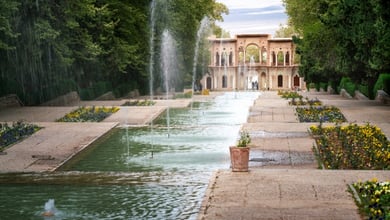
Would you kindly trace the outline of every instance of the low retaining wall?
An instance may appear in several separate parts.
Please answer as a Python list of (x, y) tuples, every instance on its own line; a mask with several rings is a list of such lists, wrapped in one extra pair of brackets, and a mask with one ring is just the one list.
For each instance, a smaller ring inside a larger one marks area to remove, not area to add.
[(359, 100), (369, 100), (369, 98), (367, 97), (359, 91), (357, 89), (355, 92), (355, 96), (354, 97)]
[(389, 105), (390, 105), (390, 97), (386, 92), (382, 90), (378, 90), (377, 93), (376, 100), (377, 100), (384, 104)]
[(0, 110), (1, 108), (14, 107), (19, 107), (23, 105), (16, 94), (11, 94), (6, 96), (0, 97)]
[(45, 106), (66, 106), (74, 104), (80, 102), (80, 98), (77, 92), (75, 90), (64, 95), (58, 97), (42, 104), (40, 105)]
[(341, 96), (347, 98), (352, 99), (352, 97), (345, 89), (341, 89), (340, 94)]

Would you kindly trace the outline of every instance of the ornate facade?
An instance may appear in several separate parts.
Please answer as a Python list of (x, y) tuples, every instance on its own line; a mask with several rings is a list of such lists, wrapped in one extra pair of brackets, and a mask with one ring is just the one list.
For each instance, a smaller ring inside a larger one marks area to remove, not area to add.
[(302, 77), (299, 77), (298, 70), (298, 64), (294, 62), (295, 58), (295, 46), (290, 38), (271, 38), (271, 35), (265, 34), (247, 34), (243, 35), (238, 35), (233, 38), (210, 38), (210, 51), (211, 57), (207, 74), (202, 78), (201, 83), (203, 87), (212, 90), (248, 90), (252, 89), (265, 90), (292, 89), (302, 89), (306, 87)]

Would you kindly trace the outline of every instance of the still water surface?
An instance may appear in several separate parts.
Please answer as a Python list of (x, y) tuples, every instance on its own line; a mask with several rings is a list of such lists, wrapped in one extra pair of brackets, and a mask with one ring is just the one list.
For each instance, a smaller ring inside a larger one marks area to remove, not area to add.
[[(196, 219), (206, 188), (212, 173), (218, 169), (229, 169), (229, 161), (228, 147), (236, 142), (241, 124), (246, 121), (249, 108), (260, 93), (248, 92), (227, 93), (208, 102), (201, 102), (196, 104), (193, 109), (170, 109), (170, 128), (166, 128), (166, 115), (164, 114), (155, 122), (153, 128), (121, 128), (115, 129), (68, 164), (60, 171), (50, 174), (30, 174), (11, 177), (20, 184), (14, 183), (0, 186), (0, 204), (1, 218), (8, 219)], [(54, 199), (57, 211), (55, 217), (41, 217), (45, 202), (49, 199)]]

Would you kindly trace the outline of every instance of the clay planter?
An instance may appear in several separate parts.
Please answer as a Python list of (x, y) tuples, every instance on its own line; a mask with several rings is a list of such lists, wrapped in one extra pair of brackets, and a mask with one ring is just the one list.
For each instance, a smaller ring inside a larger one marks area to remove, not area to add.
[(238, 147), (232, 146), (234, 147), (230, 147), (230, 153), (231, 163), (231, 167), (233, 172), (248, 172), (249, 154), (250, 148), (248, 147)]

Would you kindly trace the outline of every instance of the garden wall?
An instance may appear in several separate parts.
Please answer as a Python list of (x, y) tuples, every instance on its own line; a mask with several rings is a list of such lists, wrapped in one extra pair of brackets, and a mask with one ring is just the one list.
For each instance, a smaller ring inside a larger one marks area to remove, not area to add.
[(377, 93), (376, 100), (377, 100), (384, 104), (389, 105), (390, 105), (390, 97), (386, 92), (382, 90), (378, 90)]
[(58, 97), (42, 104), (40, 105), (45, 106), (65, 106), (70, 105), (76, 103), (78, 103), (80, 100), (80, 98), (77, 92), (75, 90), (64, 95)]
[(14, 107), (20, 107), (22, 104), (19, 99), (17, 95), (15, 94), (11, 94), (6, 96), (0, 97), (0, 110), (1, 108)]
[(354, 97), (359, 100), (369, 100), (369, 98), (367, 97), (359, 91), (357, 90), (355, 90), (355, 96)]

